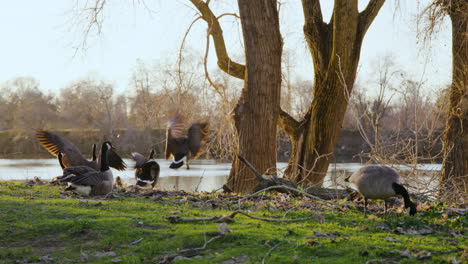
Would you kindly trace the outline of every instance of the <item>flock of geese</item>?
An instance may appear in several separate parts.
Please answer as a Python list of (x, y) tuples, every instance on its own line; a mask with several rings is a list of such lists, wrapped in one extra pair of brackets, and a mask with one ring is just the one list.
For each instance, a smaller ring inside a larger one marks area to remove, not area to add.
[[(63, 175), (57, 177), (56, 181), (69, 184), (66, 190), (71, 190), (84, 196), (105, 195), (112, 191), (114, 184), (114, 180), (111, 167), (118, 170), (125, 170), (126, 166), (123, 160), (116, 152), (111, 142), (107, 141), (102, 143), (100, 154), (96, 156), (96, 144), (92, 144), (92, 161), (85, 159), (77, 147), (70, 141), (65, 138), (50, 132), (39, 129), (36, 134), (38, 140), (47, 151), (58, 158), (59, 163), (63, 170)], [(344, 180), (351, 183), (356, 190), (364, 197), (364, 215), (366, 215), (368, 199), (383, 199), (385, 203), (384, 213), (387, 213), (387, 198), (400, 195), (404, 198), (404, 206), (410, 215), (416, 214), (416, 204), (412, 202), (406, 189), (400, 183), (400, 176), (394, 169), (387, 166), (371, 165), (360, 169)], [(185, 164), (189, 170), (188, 160), (200, 156), (208, 136), (208, 123), (198, 122), (192, 124), (185, 133), (186, 129), (180, 116), (176, 116), (169, 123), (166, 133), (166, 140), (165, 159), (174, 158), (169, 168), (176, 169), (181, 167)], [(137, 152), (131, 153), (135, 163), (135, 177), (137, 186), (155, 186), (159, 178), (160, 166), (154, 158), (155, 151), (151, 150), (148, 158)]]
[[(114, 178), (110, 167), (121, 171), (126, 169), (126, 165), (122, 159), (115, 151), (115, 149), (110, 141), (106, 141), (102, 143), (99, 155), (96, 155), (96, 144), (92, 144), (92, 160), (87, 160), (76, 146), (76, 145), (66, 138), (45, 130), (36, 130), (36, 137), (41, 144), (49, 153), (58, 158), (59, 163), (63, 170), (63, 174), (55, 178), (55, 181), (68, 184), (67, 190), (71, 190), (81, 195), (87, 196), (106, 195), (112, 191), (114, 184)], [(189, 170), (188, 160), (197, 158), (203, 153), (202, 149), (206, 142), (208, 137), (208, 123), (204, 122), (195, 122), (188, 129), (187, 133), (181, 116), (176, 116), (169, 123), (166, 134), (166, 146), (165, 155), (166, 159), (174, 158), (169, 168), (176, 169), (181, 167), (185, 164)], [(160, 166), (154, 158), (155, 151), (152, 150), (147, 158), (138, 152), (133, 152), (132, 156), (135, 162), (135, 173), (136, 185), (141, 186), (149, 186), (154, 187), (158, 181), (160, 170)]]

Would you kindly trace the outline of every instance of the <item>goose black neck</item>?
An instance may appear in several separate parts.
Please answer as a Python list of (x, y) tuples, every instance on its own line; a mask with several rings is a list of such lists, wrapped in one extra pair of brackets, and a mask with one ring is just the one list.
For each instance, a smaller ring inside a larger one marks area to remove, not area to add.
[(96, 151), (96, 144), (93, 144), (92, 149), (92, 161), (96, 161), (97, 160)]
[(59, 152), (58, 155), (58, 160), (60, 165), (63, 170), (65, 167), (62, 160), (63, 156), (62, 152)]
[(100, 159), (101, 163), (100, 171), (104, 172), (105, 171), (109, 170), (108, 157), (107, 152), (108, 154), (108, 142), (104, 142), (101, 149), (101, 155)]
[(153, 148), (151, 151), (148, 159), (153, 159), (154, 158), (154, 154), (155, 152)]
[(411, 201), (408, 193), (406, 189), (402, 185), (395, 183), (393, 183), (392, 186), (394, 190), (397, 195), (401, 195), (402, 196), (404, 200), (405, 208), (407, 208), (413, 206), (413, 202)]

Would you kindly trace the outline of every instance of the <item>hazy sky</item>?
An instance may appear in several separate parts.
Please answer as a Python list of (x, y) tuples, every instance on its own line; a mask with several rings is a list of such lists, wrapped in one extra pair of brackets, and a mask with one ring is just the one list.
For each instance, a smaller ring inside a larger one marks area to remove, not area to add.
[[(140, 4), (134, 4), (142, 1), (109, 1), (104, 14), (104, 24), (101, 36), (89, 38), (87, 52), (80, 51), (74, 56), (75, 50), (73, 46), (79, 44), (83, 39), (81, 32), (85, 27), (76, 20), (76, 13), (73, 8), (87, 2), (84, 0), (70, 1), (58, 0), (41, 1), (33, 0), (3, 1), (0, 11), (0, 34), (2, 38), (0, 53), (0, 83), (19, 76), (31, 76), (40, 81), (42, 89), (46, 91), (56, 91), (73, 81), (83, 78), (90, 74), (97, 74), (106, 80), (114, 83), (119, 92), (127, 91), (129, 79), (138, 59), (148, 62), (161, 62), (176, 63), (176, 55), (184, 33), (195, 16), (195, 12), (188, 0), (146, 0), (147, 8)], [(451, 35), (449, 21), (445, 21), (437, 38), (430, 43), (431, 48), (424, 47), (416, 37), (417, 27), (416, 14), (431, 1), (400, 0), (400, 5), (396, 13), (394, 1), (389, 0), (381, 10), (365, 37), (361, 53), (359, 79), (364, 80), (371, 75), (377, 64), (377, 58), (392, 54), (399, 68), (408, 72), (413, 79), (426, 82), (428, 87), (437, 88), (450, 82), (451, 76)], [(285, 49), (292, 52), (291, 60), (295, 74), (303, 79), (312, 79), (312, 65), (302, 33), (303, 18), (300, 0), (282, 0), (280, 16), (282, 35), (285, 41)], [(241, 57), (242, 51), (241, 34), (239, 25), (233, 18), (223, 17), (222, 22), (230, 55), (237, 58)], [(188, 36), (187, 46), (203, 53), (205, 45), (206, 22), (199, 21)], [(237, 12), (237, 0), (213, 1), (215, 14), (226, 12)], [(327, 22), (333, 6), (333, 0), (325, 0), (320, 2)], [(215, 69), (214, 54), (210, 53), (210, 68)], [(360, 1), (360, 7), (365, 5), (368, 1)]]

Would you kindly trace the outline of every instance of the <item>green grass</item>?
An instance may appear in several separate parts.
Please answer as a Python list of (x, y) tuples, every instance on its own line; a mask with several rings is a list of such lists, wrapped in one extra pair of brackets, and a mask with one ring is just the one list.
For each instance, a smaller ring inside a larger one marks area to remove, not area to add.
[[(230, 214), (238, 205), (213, 194), (174, 195), (160, 198), (122, 196), (104, 200), (82, 198), (74, 196), (61, 196), (62, 187), (43, 185), (26, 186), (23, 182), (0, 181), (0, 263), (33, 262), (49, 259), (54, 263), (75, 262), (96, 263), (157, 263), (160, 257), (174, 251), (203, 246), (205, 241), (217, 235), (218, 224), (213, 222), (169, 223), (163, 216), (177, 215), (181, 218), (205, 217)], [(446, 215), (443, 205), (437, 204), (413, 217), (393, 213), (385, 218), (380, 214), (376, 217), (364, 218), (361, 212), (354, 209), (331, 210), (315, 209), (324, 217), (293, 223), (275, 223), (252, 219), (242, 215), (236, 215), (235, 222), (227, 224), (232, 232), (208, 244), (205, 249), (192, 254), (191, 258), (178, 260), (174, 263), (221, 263), (232, 259), (247, 263), (261, 263), (264, 257), (266, 263), (364, 263), (368, 260), (381, 259), (397, 261), (401, 263), (449, 263), (462, 260), (467, 254), (466, 238), (463, 233), (467, 225), (466, 215)], [(279, 202), (279, 198), (259, 202), (248, 201), (243, 204), (243, 209), (251, 209), (250, 213), (258, 217), (282, 217), (289, 208), (298, 207), (288, 212), (287, 218), (297, 218), (310, 216), (311, 209), (307, 209), (300, 205), (314, 203), (308, 200), (295, 199)], [(417, 230), (430, 227), (434, 232), (424, 235), (394, 234), (396, 228)], [(404, 258), (397, 251), (407, 251), (413, 255), (431, 253), (430, 258), (421, 260), (416, 257)], [(203, 202), (214, 198), (221, 209), (212, 209), (211, 203)], [(393, 242), (388, 240), (389, 236), (399, 241)], [(112, 256), (102, 256), (103, 252)], [(131, 243), (143, 239), (138, 243)]]

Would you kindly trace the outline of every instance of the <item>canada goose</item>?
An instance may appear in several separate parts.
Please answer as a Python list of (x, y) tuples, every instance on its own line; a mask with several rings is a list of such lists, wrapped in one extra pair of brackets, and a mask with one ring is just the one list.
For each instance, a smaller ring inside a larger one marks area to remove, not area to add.
[[(92, 160), (90, 161), (86, 160), (80, 151), (72, 142), (65, 138), (50, 132), (42, 130), (36, 130), (36, 136), (38, 140), (45, 149), (51, 154), (57, 157), (59, 152), (62, 152), (62, 164), (64, 167), (87, 166), (92, 168), (96, 170), (100, 169), (99, 163), (100, 163), (96, 156), (96, 144), (93, 144), (92, 153)], [(109, 166), (118, 170), (122, 171), (126, 169), (126, 165), (120, 156), (114, 151), (111, 148), (108, 152), (108, 160)]]
[[(102, 146), (100, 157), (101, 162), (99, 171), (87, 166), (83, 166), (67, 167), (63, 169), (63, 175), (56, 178), (63, 182), (67, 182), (68, 186), (65, 190), (71, 190), (85, 196), (102, 195), (110, 193), (113, 187), (113, 174), (109, 167), (107, 155), (109, 150), (113, 148), (111, 142), (105, 141)], [(66, 158), (66, 156), (59, 152), (59, 157)]]
[(191, 169), (189, 167), (188, 161), (191, 155), (194, 160), (199, 157), (202, 153), (201, 149), (206, 142), (208, 135), (208, 130), (209, 126), (208, 123), (203, 123), (197, 122), (192, 124), (188, 130), (187, 134), (184, 133), (184, 127), (181, 116), (175, 116), (169, 123), (166, 135), (166, 141), (165, 158), (168, 159), (172, 156), (173, 160), (169, 168), (174, 169), (180, 168), (184, 163), (185, 158), (187, 169)]
[(364, 215), (366, 217), (367, 199), (383, 199), (385, 203), (384, 213), (386, 214), (387, 208), (387, 199), (393, 196), (400, 195), (404, 198), (404, 205), (407, 210), (409, 209), (409, 214), (413, 215), (417, 212), (416, 208), (416, 204), (411, 201), (407, 190), (400, 184), (400, 176), (394, 169), (387, 166), (370, 165), (359, 169), (359, 170), (354, 173), (346, 180), (353, 184), (358, 191), (364, 198)]
[(132, 152), (132, 156), (136, 163), (135, 166), (135, 172), (136, 184), (139, 186), (146, 186), (150, 183), (153, 189), (158, 180), (160, 171), (160, 166), (153, 157), (155, 152), (154, 150), (151, 150), (149, 157), (147, 158), (136, 152)]

